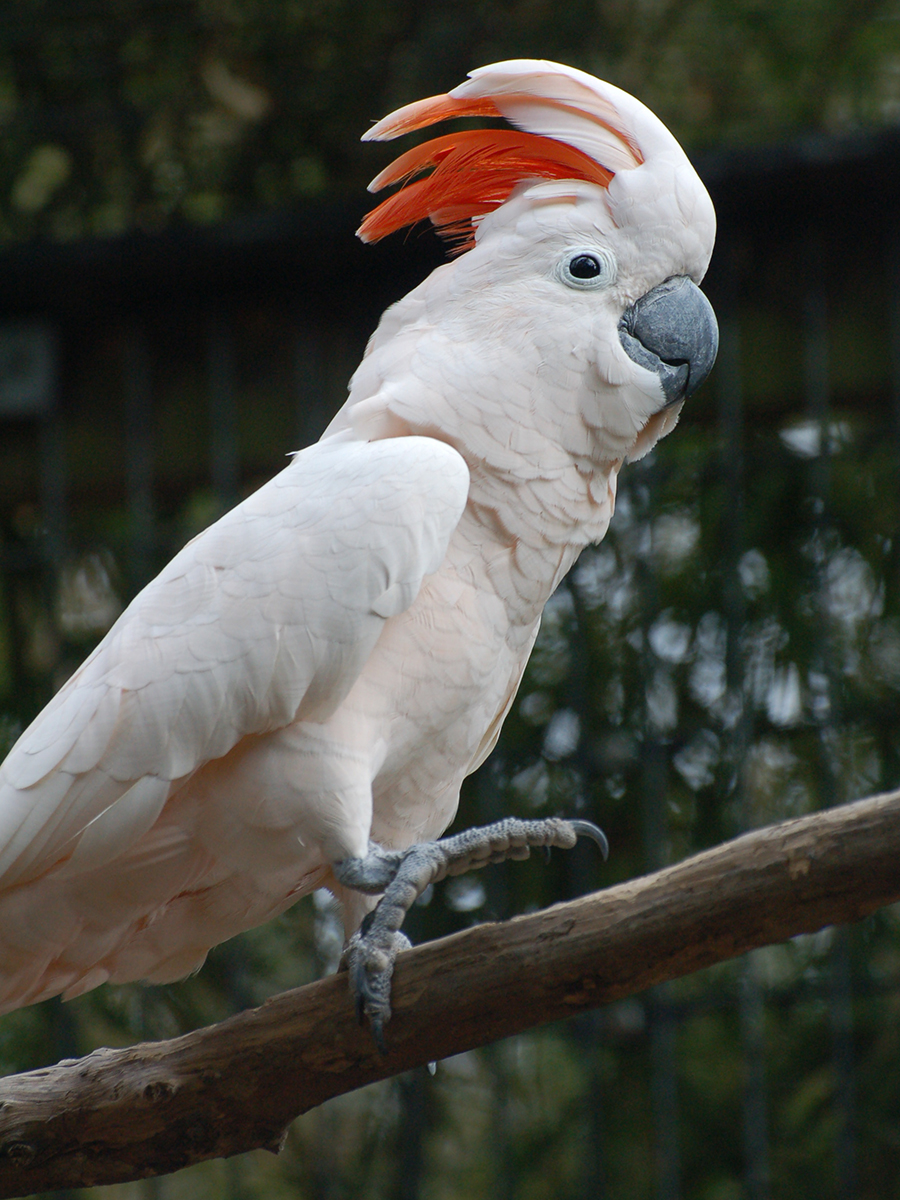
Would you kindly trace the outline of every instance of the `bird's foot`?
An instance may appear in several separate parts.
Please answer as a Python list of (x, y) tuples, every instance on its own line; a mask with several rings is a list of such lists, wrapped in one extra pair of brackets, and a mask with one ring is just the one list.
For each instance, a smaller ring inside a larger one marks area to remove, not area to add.
[(388, 1053), (383, 1028), (391, 1016), (390, 995), (394, 962), (399, 952), (411, 948), (411, 942), (402, 932), (373, 928), (375, 911), (366, 918), (360, 929), (349, 939), (342, 956), (341, 965), (349, 971), (350, 990), (354, 998), (358, 1022), (362, 1025), (367, 1019), (378, 1050), (383, 1054)]
[(373, 843), (365, 858), (350, 858), (334, 864), (335, 875), (343, 886), (369, 894), (383, 893), (377, 906), (349, 941), (342, 960), (347, 966), (360, 1020), (368, 1017), (378, 1048), (385, 1053), (384, 1028), (391, 1015), (390, 986), (396, 954), (411, 944), (399, 931), (409, 908), (428, 886), (447, 877), (509, 859), (527, 859), (532, 848), (573, 848), (579, 836), (587, 836), (598, 844), (605, 860), (609, 851), (606, 837), (598, 827), (587, 821), (562, 819), (528, 820), (509, 818), (488, 826), (473, 828), (447, 838), (413, 845), (405, 851), (385, 850)]

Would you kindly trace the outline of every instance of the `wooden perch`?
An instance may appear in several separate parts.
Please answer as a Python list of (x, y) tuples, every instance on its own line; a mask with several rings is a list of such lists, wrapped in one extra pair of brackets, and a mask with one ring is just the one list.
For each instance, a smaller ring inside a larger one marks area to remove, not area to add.
[(400, 955), (394, 979), (394, 1015), (387, 1029), (389, 1053), (383, 1058), (356, 1022), (344, 975), (276, 996), (261, 1007), (171, 1041), (106, 1051), (0, 1081), (0, 1197), (12, 1197), (50, 1189), (117, 1182), (174, 1171), (195, 1162), (261, 1147), (278, 1151), (290, 1120), (329, 1098), (382, 1078), (611, 1001), (759, 947), (831, 924), (854, 921), (900, 898), (900, 791), (755, 831), (663, 871), (506, 923), (480, 926)]

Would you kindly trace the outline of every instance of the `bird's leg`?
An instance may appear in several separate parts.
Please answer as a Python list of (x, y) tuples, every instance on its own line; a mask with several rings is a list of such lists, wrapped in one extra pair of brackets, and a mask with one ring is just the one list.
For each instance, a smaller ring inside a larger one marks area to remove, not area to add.
[(473, 828), (447, 838), (413, 845), (405, 851), (386, 850), (372, 842), (365, 858), (349, 858), (333, 864), (334, 875), (343, 886), (368, 894), (382, 894), (378, 905), (348, 942), (343, 960), (349, 970), (351, 990), (355, 996), (359, 1017), (368, 1016), (378, 1048), (385, 1052), (384, 1026), (390, 1018), (390, 982), (397, 953), (410, 945), (399, 929), (410, 907), (431, 883), (493, 863), (529, 857), (531, 848), (572, 848), (579, 836), (588, 836), (598, 843), (605, 859), (608, 852), (607, 840), (600, 829), (588, 821), (559, 819), (529, 820), (509, 818), (488, 826)]

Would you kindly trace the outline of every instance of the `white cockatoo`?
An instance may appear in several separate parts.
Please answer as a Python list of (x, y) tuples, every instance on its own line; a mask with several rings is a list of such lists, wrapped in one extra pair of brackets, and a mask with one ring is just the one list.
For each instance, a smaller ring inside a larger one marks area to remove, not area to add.
[(368, 242), (427, 217), (464, 250), (383, 315), (341, 409), (318, 443), (296, 454), (286, 469), (183, 548), (129, 606), (102, 642), (18, 740), (0, 769), (0, 1012), (58, 994), (74, 997), (106, 981), (172, 981), (200, 968), (210, 947), (285, 910), (304, 894), (324, 884), (343, 901), (352, 982), (378, 1036), (389, 1013), (389, 981), (404, 911), (431, 879), (544, 845), (572, 846), (578, 834), (602, 835), (586, 822), (512, 820), (435, 842), (455, 815), (461, 781), (489, 755), (518, 688), (546, 602), (583, 547), (603, 538), (612, 515), (618, 470), (674, 427), (683, 399), (706, 377), (716, 354), (716, 319), (698, 287), (711, 257), (715, 224), (712, 202), (677, 141), (637, 99), (580, 71), (549, 62), (520, 60), (483, 67), (450, 93), (409, 105), (378, 123), (365, 138), (388, 139), (448, 117), (504, 118), (507, 127), (455, 132), (412, 148), (378, 176), (371, 188), (406, 183), (367, 217), (359, 233)]

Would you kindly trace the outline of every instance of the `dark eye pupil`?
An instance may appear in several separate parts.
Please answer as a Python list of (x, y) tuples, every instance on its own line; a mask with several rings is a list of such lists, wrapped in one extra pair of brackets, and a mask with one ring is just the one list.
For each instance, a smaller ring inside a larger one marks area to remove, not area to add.
[(574, 257), (570, 262), (569, 267), (569, 271), (572, 276), (578, 279), (589, 279), (597, 277), (601, 272), (601, 267), (597, 258), (587, 254), (581, 254)]

